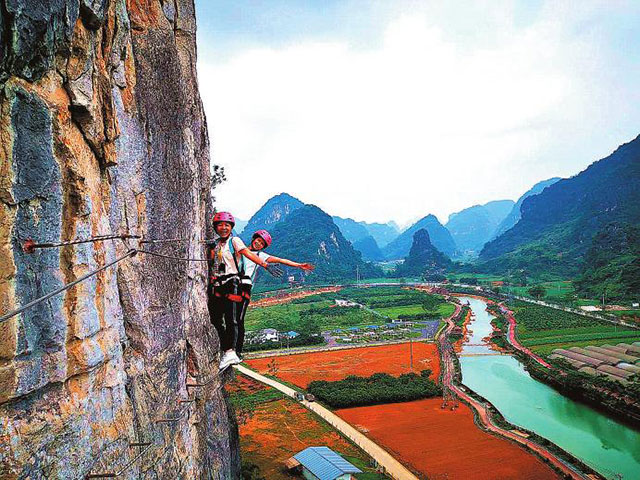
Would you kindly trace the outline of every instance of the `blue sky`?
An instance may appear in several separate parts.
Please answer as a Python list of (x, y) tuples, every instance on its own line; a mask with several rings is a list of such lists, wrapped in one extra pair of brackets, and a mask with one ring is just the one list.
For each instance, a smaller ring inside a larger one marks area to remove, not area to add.
[(333, 214), (364, 220), (408, 222), (434, 212), (444, 224), (449, 214), (472, 205), (503, 198), (515, 199), (538, 181), (555, 176), (570, 177), (640, 134), (640, 95), (637, 87), (640, 76), (640, 2), (624, 1), (413, 1), (197, 1), (199, 82), (209, 126), (213, 161), (226, 167), (228, 180), (217, 192), (218, 205), (246, 219), (272, 195), (286, 191)]

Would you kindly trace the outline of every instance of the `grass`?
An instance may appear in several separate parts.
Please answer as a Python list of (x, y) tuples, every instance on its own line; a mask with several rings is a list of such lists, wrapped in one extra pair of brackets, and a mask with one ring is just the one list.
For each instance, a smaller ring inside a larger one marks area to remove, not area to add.
[(425, 310), (423, 309), (422, 305), (410, 305), (406, 306), (392, 307), (381, 308), (377, 308), (376, 311), (381, 314), (390, 318), (397, 319), (401, 315), (406, 315), (425, 314)]
[(618, 327), (611, 324), (600, 325), (585, 327), (559, 329), (528, 331), (523, 329), (519, 331), (519, 338), (524, 341), (554, 337), (572, 335), (603, 334), (612, 334), (612, 336), (616, 336), (618, 332), (631, 331), (637, 331), (622, 327)]
[(339, 315), (329, 316), (320, 314), (304, 316), (304, 313), (314, 308), (322, 308), (335, 304), (329, 301), (322, 301), (313, 303), (295, 304), (289, 303), (281, 305), (251, 309), (247, 313), (245, 321), (245, 327), (247, 331), (260, 330), (267, 328), (274, 328), (279, 331), (307, 331), (312, 326), (323, 330), (335, 328), (345, 328), (353, 326), (378, 325), (385, 323), (384, 319), (379, 317), (372, 313), (359, 308), (334, 307)]
[(251, 393), (243, 391), (233, 392), (229, 394), (231, 403), (235, 409), (244, 409), (253, 412), (258, 405), (281, 399), (283, 398), (283, 393), (273, 388), (266, 389)]
[(614, 344), (623, 342), (628, 343), (640, 340), (640, 331), (631, 328), (618, 326), (592, 318), (536, 305), (526, 305), (520, 302), (514, 308), (517, 323), (517, 335), (521, 343), (535, 352), (542, 355), (547, 355), (557, 348), (581, 347), (591, 345)]
[(634, 310), (606, 310), (608, 311), (605, 313), (609, 313), (619, 317), (628, 316), (640, 317), (640, 310), (636, 309)]
[(604, 340), (607, 344), (612, 339), (617, 339), (617, 342), (634, 342), (640, 340), (640, 332), (634, 330), (617, 332), (612, 329), (610, 332), (595, 333), (589, 334), (563, 335), (552, 337), (540, 338), (522, 341), (523, 345), (528, 346), (542, 345), (551, 344), (570, 343), (581, 341), (589, 341)]

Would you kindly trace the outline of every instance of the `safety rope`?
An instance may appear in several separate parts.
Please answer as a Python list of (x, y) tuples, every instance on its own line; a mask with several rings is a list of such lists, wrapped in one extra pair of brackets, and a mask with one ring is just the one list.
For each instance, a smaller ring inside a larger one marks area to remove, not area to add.
[[(188, 242), (193, 241), (189, 238), (179, 238), (157, 239), (144, 239), (144, 238), (140, 240), (140, 244), (150, 244), (171, 243)], [(203, 239), (205, 240), (194, 242), (200, 244), (214, 244), (216, 241), (216, 239)]]

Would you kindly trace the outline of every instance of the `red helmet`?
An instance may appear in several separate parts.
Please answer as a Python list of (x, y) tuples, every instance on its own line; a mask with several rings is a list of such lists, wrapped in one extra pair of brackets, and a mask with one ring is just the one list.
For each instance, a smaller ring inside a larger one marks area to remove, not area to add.
[(252, 238), (253, 240), (256, 236), (257, 237), (261, 238), (265, 243), (267, 248), (270, 246), (272, 242), (272, 238), (270, 234), (267, 230), (262, 229), (257, 231), (253, 234)]
[(232, 214), (228, 212), (218, 212), (214, 215), (213, 219), (213, 223), (215, 224), (219, 222), (227, 222), (231, 224), (233, 226), (235, 226), (235, 220)]

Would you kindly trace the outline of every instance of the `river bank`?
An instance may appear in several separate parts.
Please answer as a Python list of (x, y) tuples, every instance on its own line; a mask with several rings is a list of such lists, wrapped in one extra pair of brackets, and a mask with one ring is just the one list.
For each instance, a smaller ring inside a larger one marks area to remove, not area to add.
[[(608, 418), (596, 411), (562, 395), (547, 385), (534, 379), (514, 357), (509, 355), (471, 356), (460, 357), (462, 384), (490, 402), (507, 422), (534, 433), (547, 442), (552, 442), (584, 464), (590, 466), (607, 478), (615, 478), (615, 474), (623, 474), (625, 478), (632, 478), (640, 469), (640, 434), (627, 426)], [(491, 317), (486, 311), (487, 301), (470, 299), (474, 317), (470, 326), (473, 334), (466, 342), (468, 346), (462, 348), (473, 349), (477, 354), (484, 342), (487, 353), (491, 351), (489, 345), (483, 340), (490, 335), (493, 329), (490, 323)]]
[(496, 342), (506, 349), (520, 361), (531, 376), (548, 385), (567, 397), (571, 398), (614, 418), (637, 430), (640, 429), (640, 404), (627, 397), (615, 392), (593, 384), (590, 378), (586, 378), (574, 370), (566, 370), (554, 367), (524, 347), (519, 344), (515, 335), (516, 323), (513, 313), (507, 310), (503, 312), (498, 304), (488, 301), (490, 313), (496, 317), (490, 322), (500, 330), (507, 329), (505, 337), (493, 335), (492, 342)]

